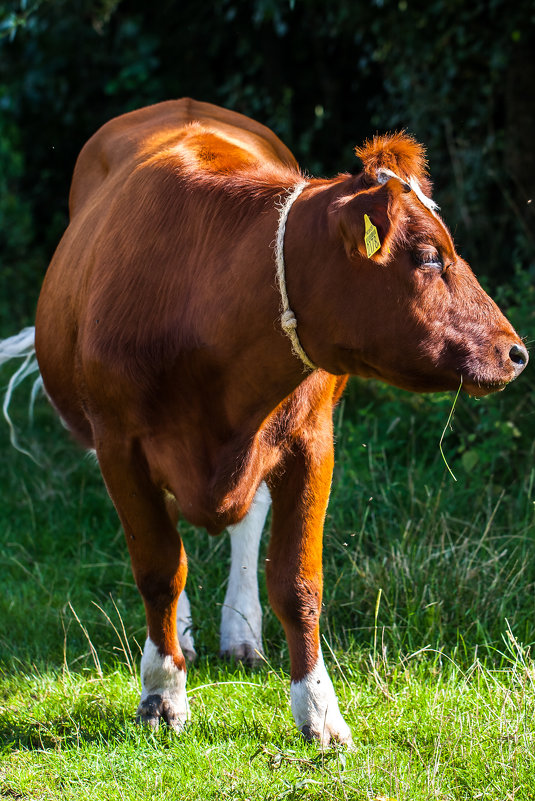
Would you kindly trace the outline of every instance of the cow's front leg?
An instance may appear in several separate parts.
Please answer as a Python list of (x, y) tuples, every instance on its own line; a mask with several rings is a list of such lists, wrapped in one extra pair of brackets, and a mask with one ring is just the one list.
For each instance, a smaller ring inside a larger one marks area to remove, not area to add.
[(340, 712), (337, 698), (324, 664), (319, 637), (319, 621), (322, 597), (322, 533), (332, 474), (332, 448), (314, 448), (313, 443), (306, 442), (287, 459), (284, 473), (280, 473), (270, 485), (273, 504), (272, 513), (272, 530), (266, 565), (266, 575), (270, 602), (285, 631), (290, 653), (291, 677), (291, 706), (296, 725), (306, 738), (318, 741), (323, 747), (334, 741), (351, 744), (351, 732)]
[(106, 444), (96, 448), (100, 466), (109, 492), (122, 522), (131, 558), (134, 577), (144, 602), (147, 622), (147, 636), (141, 662), (142, 693), (136, 719), (157, 729), (161, 719), (174, 729), (179, 731), (190, 717), (186, 691), (186, 670), (185, 661), (177, 636), (177, 603), (186, 581), (187, 561), (181, 539), (169, 514), (163, 494), (151, 481), (146, 463), (138, 448), (122, 444)]
[(228, 586), (222, 610), (220, 636), (220, 648), (222, 656), (234, 658), (253, 666), (261, 660), (263, 652), (262, 643), (262, 616), (258, 588), (258, 553), (261, 536), (271, 499), (266, 484), (262, 483), (256, 493), (249, 512), (239, 524), (229, 527), (231, 542), (231, 563)]

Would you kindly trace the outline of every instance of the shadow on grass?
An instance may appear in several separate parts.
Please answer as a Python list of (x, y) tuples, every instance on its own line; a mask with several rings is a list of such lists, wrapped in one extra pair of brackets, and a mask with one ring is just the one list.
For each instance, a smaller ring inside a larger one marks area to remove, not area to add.
[(234, 725), (221, 720), (217, 723), (203, 719), (188, 724), (182, 733), (176, 733), (163, 724), (156, 732), (135, 723), (134, 715), (126, 716), (117, 714), (117, 710), (110, 709), (110, 718), (96, 713), (90, 716), (86, 712), (66, 717), (62, 715), (47, 721), (28, 720), (15, 723), (6, 722), (0, 726), (0, 742), (5, 752), (14, 750), (45, 751), (76, 747), (86, 744), (135, 740), (146, 745), (152, 743), (158, 749), (175, 747), (185, 738), (192, 738), (203, 742), (203, 747), (225, 743), (233, 743), (243, 738), (259, 745), (274, 744), (274, 734), (271, 730), (257, 721), (248, 722), (243, 715)]
[[(17, 673), (14, 664), (0, 667), (0, 746), (6, 750), (55, 750), (103, 741), (122, 741), (134, 739), (139, 742), (152, 743), (158, 748), (175, 746), (184, 737), (202, 740), (205, 744), (229, 742), (246, 737), (259, 745), (273, 743), (280, 725), (274, 727), (246, 711), (251, 704), (266, 703), (266, 694), (271, 711), (279, 707), (285, 714), (288, 709), (285, 687), (286, 682), (273, 680), (273, 673), (265, 666), (250, 668), (226, 662), (216, 664), (206, 662), (189, 670), (189, 692), (192, 720), (181, 735), (174, 732), (163, 723), (157, 731), (135, 724), (135, 712), (139, 698), (140, 687), (138, 678), (127, 671), (124, 665), (111, 665), (99, 675), (83, 669), (79, 671)], [(281, 731), (281, 741), (288, 736)]]

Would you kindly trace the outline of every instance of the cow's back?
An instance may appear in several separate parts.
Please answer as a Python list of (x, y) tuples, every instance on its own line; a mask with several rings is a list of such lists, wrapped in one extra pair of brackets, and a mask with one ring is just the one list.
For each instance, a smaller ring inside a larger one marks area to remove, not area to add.
[(270, 162), (294, 168), (298, 166), (291, 152), (272, 131), (263, 125), (239, 113), (188, 98), (163, 102), (124, 114), (107, 122), (87, 142), (77, 159), (70, 191), (69, 206), (71, 219), (82, 210), (87, 203), (94, 202), (95, 194), (104, 188), (107, 195), (116, 186), (120, 186), (125, 176), (149, 158), (177, 146), (188, 132), (188, 127), (195, 124), (222, 137), (245, 154), (248, 167), (253, 162), (265, 164)]
[[(210, 186), (227, 182), (227, 176), (267, 168), (283, 174), (297, 174), (295, 157), (269, 129), (241, 115), (206, 103), (185, 99), (165, 102), (117, 117), (100, 128), (83, 148), (76, 164), (70, 193), (70, 223), (54, 255), (43, 284), (36, 315), (36, 350), (46, 390), (71, 430), (86, 446), (94, 443), (88, 420), (87, 365), (97, 363), (116, 378), (121, 370), (141, 384), (147, 379), (142, 370), (152, 370), (174, 358), (182, 343), (220, 346), (227, 340), (216, 327), (222, 325), (218, 309), (226, 308), (225, 319), (233, 320), (232, 303), (239, 303), (232, 284), (218, 267), (218, 259), (206, 260), (207, 231), (218, 254), (234, 244), (229, 226), (233, 221), (233, 210), (213, 202), (196, 204), (197, 191), (191, 190), (206, 178)], [(263, 268), (254, 261), (246, 270), (252, 286), (257, 282), (252, 271)], [(271, 258), (269, 243), (273, 235), (272, 225), (266, 237), (266, 258)], [(170, 331), (175, 339), (173, 355), (169, 351)], [(192, 181), (184, 191), (183, 176)], [(210, 306), (210, 299), (217, 299), (217, 308)], [(108, 379), (96, 383), (109, 387)]]

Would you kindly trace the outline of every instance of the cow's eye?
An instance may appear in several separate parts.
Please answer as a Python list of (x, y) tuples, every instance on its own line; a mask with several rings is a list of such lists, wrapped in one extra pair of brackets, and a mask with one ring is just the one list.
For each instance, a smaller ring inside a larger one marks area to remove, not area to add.
[(414, 255), (414, 259), (418, 267), (435, 269), (443, 272), (444, 264), (441, 255), (436, 249), (431, 249), (429, 250), (418, 250)]

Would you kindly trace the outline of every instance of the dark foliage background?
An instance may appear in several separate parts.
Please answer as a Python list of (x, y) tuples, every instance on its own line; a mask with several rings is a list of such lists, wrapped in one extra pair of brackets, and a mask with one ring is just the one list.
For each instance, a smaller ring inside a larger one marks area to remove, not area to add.
[(0, 333), (10, 333), (16, 326), (31, 319), (42, 275), (66, 222), (66, 198), (74, 161), (85, 140), (107, 119), (122, 112), (163, 99), (188, 95), (234, 108), (271, 126), (295, 152), (302, 166), (314, 174), (330, 174), (354, 166), (353, 147), (375, 132), (406, 127), (427, 146), (437, 197), (463, 254), (493, 285), (513, 283), (515, 272), (534, 273), (535, 203), (530, 203), (535, 185), (535, 5), (533, 0), (477, 0), (468, 4), (465, 0), (356, 0), (214, 0), (210, 3), (130, 0), (13, 0), (0, 3)]
[[(350, 0), (214, 0), (210, 3), (131, 0), (0, 0), (0, 336), (8, 336), (32, 321), (42, 277), (67, 221), (67, 195), (74, 161), (85, 140), (108, 118), (142, 105), (185, 95), (221, 104), (254, 117), (277, 131), (309, 173), (329, 175), (355, 166), (354, 146), (377, 132), (406, 128), (426, 145), (437, 198), (459, 248), (529, 344), (535, 340), (535, 3), (531, 0)], [(463, 400), (444, 447), (460, 481), (454, 491), (437, 446), (452, 400), (412, 396), (370, 383), (354, 382), (337, 412), (338, 467), (326, 537), (330, 539), (326, 569), (341, 579), (332, 592), (338, 622), (361, 637), (353, 619), (357, 601), (364, 621), (373, 620), (378, 587), (385, 589), (381, 615), (389, 613), (393, 642), (460, 642), (460, 632), (475, 626), (477, 642), (499, 640), (505, 616), (526, 642), (533, 641), (534, 534), (535, 438), (534, 366), (530, 365), (521, 379), (504, 393), (479, 403)], [(61, 440), (47, 424), (41, 423), (37, 437)], [(355, 564), (342, 582), (350, 550)], [(438, 556), (436, 578), (428, 570)]]
[[(90, 135), (110, 117), (148, 103), (186, 95), (221, 104), (254, 117), (273, 128), (294, 151), (304, 169), (326, 175), (355, 167), (354, 146), (376, 132), (406, 128), (426, 145), (437, 198), (461, 252), (507, 312), (528, 344), (535, 339), (535, 135), (535, 2), (498, 0), (355, 0), (214, 0), (209, 4), (185, 0), (148, 4), (141, 0), (0, 0), (0, 336), (9, 335), (32, 320), (40, 285), (49, 260), (67, 222), (67, 198), (72, 169), (79, 150)], [(467, 471), (485, 462), (512, 481), (530, 472), (535, 426), (535, 408), (529, 367), (525, 376), (502, 396), (466, 410), (449, 449), (463, 459)], [(356, 409), (380, 403), (391, 419), (406, 416), (407, 395), (360, 384), (349, 400)], [(434, 439), (443, 426), (444, 407), (414, 398), (409, 402), (433, 421)]]

